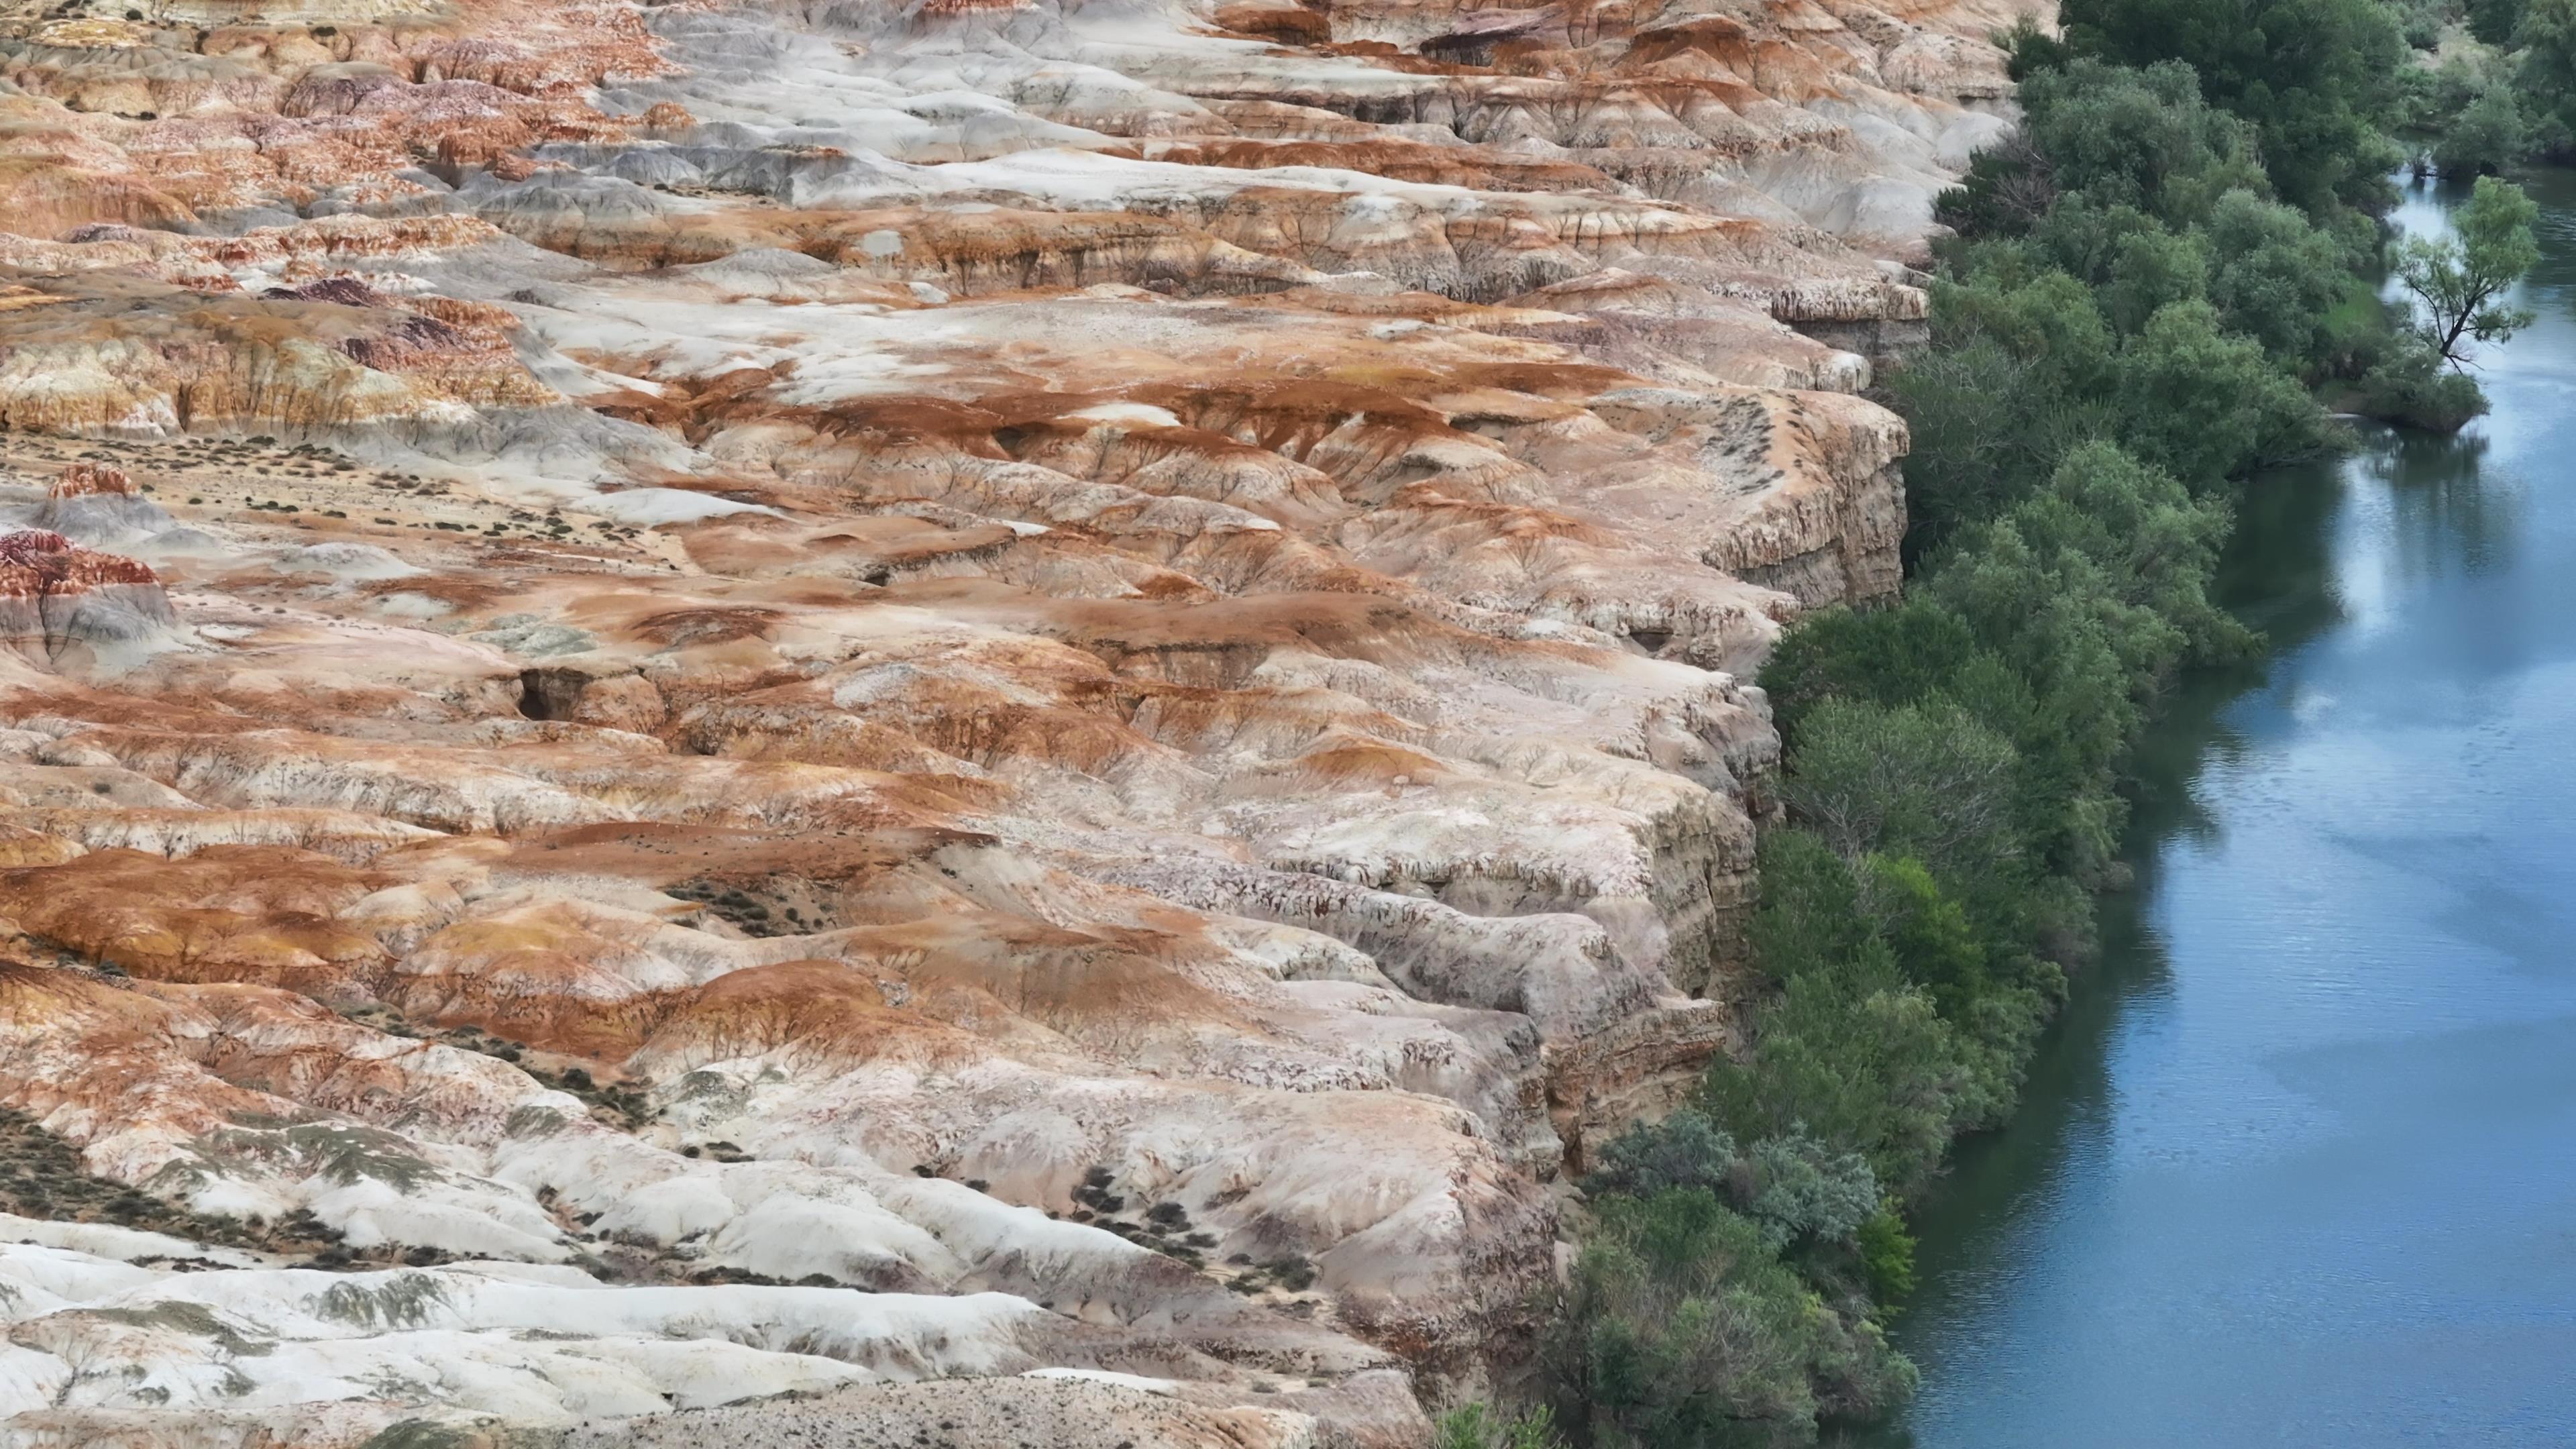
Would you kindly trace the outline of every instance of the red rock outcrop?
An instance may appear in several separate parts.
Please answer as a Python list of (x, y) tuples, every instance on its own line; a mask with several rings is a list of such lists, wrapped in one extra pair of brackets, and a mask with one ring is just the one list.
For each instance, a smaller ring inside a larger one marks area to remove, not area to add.
[(41, 529), (29, 529), (0, 535), (0, 643), (33, 660), (51, 663), (74, 651), (90, 654), (142, 645), (177, 622), (154, 570), (136, 560), (77, 547), (61, 534)]

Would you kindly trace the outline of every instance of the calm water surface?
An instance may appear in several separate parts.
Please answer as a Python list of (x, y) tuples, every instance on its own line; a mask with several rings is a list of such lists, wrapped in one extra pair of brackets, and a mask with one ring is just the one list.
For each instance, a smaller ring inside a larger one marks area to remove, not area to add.
[[(1923, 1219), (1925, 1285), (1897, 1335), (1926, 1373), (1922, 1399), (1878, 1444), (1926, 1449), (2085, 1449), (2090, 1446), (2576, 1445), (2576, 176), (2542, 177), (2545, 260), (2527, 290), (2540, 322), (2485, 360), (2494, 413), (2456, 441), (2376, 435), (2351, 459), (2265, 481), (2243, 513), (2227, 596), (2277, 647), (2261, 676), (2195, 682), (2150, 745), (2132, 855), (2139, 885), (2105, 910), (2106, 958), (2050, 1040), (2012, 1128), (1970, 1145)], [(2441, 198), (2414, 191), (2400, 219), (2417, 230), (2441, 226)]]

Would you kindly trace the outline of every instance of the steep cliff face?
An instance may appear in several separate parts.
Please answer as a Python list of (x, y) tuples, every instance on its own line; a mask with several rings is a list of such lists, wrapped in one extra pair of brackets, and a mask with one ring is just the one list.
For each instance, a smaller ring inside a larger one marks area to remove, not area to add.
[(1903, 426), (1856, 394), (1922, 324), (1911, 275), (1934, 192), (1997, 127), (2005, 4), (1594, 3), (1506, 11), (1387, 0), (919, 0), (890, 4), (299, 6), (177, 1), (0, 18), (0, 775), (0, 1106), (50, 1153), (0, 1215), (0, 1444), (353, 1445), (400, 1421), (642, 1442), (1416, 1444), (1425, 1402), (1478, 1382), (1551, 1267), (1561, 1175), (1722, 1050), (1776, 738), (1744, 674), (1798, 609), (1895, 590)]

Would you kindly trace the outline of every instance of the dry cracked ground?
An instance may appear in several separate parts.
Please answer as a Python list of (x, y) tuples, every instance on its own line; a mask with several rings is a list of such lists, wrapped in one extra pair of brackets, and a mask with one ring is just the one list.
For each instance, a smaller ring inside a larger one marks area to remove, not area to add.
[(1420, 1444), (1433, 1406), (1508, 1374), (1558, 1250), (1561, 1185), (1605, 1131), (1665, 1104), (1730, 1037), (1730, 996), (1776, 737), (1746, 674), (1799, 609), (1894, 589), (1904, 429), (1858, 393), (1920, 333), (1930, 196), (2002, 125), (2001, 0), (1576, 0), (1517, 10), (1401, 0), (458, 0), (411, 9), (390, 0), (20, 0), (0, 18), (0, 1444), (5, 1446), (1012, 1445), (1241, 1449)]

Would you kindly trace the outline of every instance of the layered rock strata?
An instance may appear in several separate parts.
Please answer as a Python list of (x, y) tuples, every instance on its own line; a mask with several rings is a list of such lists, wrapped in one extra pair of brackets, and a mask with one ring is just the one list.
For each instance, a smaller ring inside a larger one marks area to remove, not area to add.
[(1661, 1106), (1724, 1046), (1776, 736), (1745, 675), (1798, 609), (1894, 591), (1904, 429), (1859, 393), (1919, 333), (1929, 197), (2000, 124), (2002, 4), (1585, 3), (1515, 11), (1372, 3), (452, 4), (432, 12), (176, 0), (0, 17), (0, 935), (0, 1106), (27, 1153), (0, 1203), (0, 1443), (252, 1446), (465, 1432), (527, 1443), (1418, 1444), (1433, 1406), (1507, 1365), (1558, 1243), (1557, 1191), (1604, 1131)]

